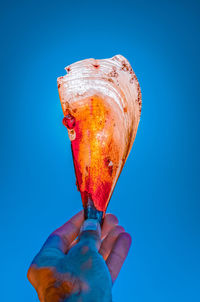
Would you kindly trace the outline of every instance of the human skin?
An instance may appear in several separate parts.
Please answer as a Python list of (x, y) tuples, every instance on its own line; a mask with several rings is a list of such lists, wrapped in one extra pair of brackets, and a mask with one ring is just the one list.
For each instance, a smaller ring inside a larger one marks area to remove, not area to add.
[(131, 238), (129, 234), (125, 232), (124, 228), (118, 224), (118, 218), (111, 214), (106, 214), (101, 229), (98, 223), (94, 220), (88, 220), (84, 222), (83, 210), (74, 216), (62, 226), (54, 231), (48, 238), (39, 252), (33, 260), (27, 274), (29, 280), (36, 290), (40, 301), (43, 302), (98, 302), (112, 302), (112, 286), (115, 281), (126, 258), (131, 244)]

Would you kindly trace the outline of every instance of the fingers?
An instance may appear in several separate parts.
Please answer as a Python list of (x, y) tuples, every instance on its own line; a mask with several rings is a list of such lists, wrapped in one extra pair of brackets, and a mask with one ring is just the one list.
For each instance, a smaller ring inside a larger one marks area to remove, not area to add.
[[(118, 220), (117, 217), (112, 214), (106, 214), (103, 222), (101, 233), (101, 239), (105, 238), (112, 228), (118, 224)], [(77, 244), (78, 243), (78, 239), (75, 239), (72, 243), (70, 247), (71, 248)]]
[(119, 234), (118, 238), (117, 238), (111, 251), (110, 254), (107, 259), (106, 262), (107, 265), (111, 275), (112, 281), (113, 282), (115, 281), (126, 258), (130, 247), (131, 245), (131, 237), (128, 233), (124, 232), (124, 233)]
[(121, 226), (117, 225), (113, 227), (102, 242), (101, 246), (99, 250), (99, 252), (105, 260), (106, 260), (109, 255), (116, 240), (120, 233), (125, 232), (124, 228)]
[(102, 229), (101, 238), (104, 239), (113, 227), (117, 225), (118, 224), (118, 220), (116, 216), (112, 214), (106, 214), (104, 220), (102, 227)]
[(54, 231), (48, 238), (43, 247), (43, 249), (46, 248), (56, 248), (60, 250), (64, 253), (67, 251), (73, 241), (78, 235), (80, 231), (81, 226), (84, 220), (84, 215), (82, 210), (74, 216), (62, 226)]

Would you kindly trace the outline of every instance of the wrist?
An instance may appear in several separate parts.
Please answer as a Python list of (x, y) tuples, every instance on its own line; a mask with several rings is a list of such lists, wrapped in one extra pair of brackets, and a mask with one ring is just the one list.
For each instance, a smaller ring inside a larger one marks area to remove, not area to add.
[(94, 296), (94, 294), (84, 294), (80, 293), (78, 294), (74, 294), (64, 300), (63, 302), (95, 302), (112, 302), (112, 296), (110, 292), (110, 294), (102, 295), (98, 295), (97, 292)]

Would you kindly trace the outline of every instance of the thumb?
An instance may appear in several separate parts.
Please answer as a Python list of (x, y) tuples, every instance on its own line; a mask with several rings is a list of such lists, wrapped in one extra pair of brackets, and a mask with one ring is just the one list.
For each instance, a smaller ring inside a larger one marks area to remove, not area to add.
[(98, 250), (100, 246), (101, 242), (101, 230), (100, 225), (97, 219), (89, 219), (85, 220), (81, 228), (79, 237), (79, 241), (90, 246), (90, 247), (94, 247)]

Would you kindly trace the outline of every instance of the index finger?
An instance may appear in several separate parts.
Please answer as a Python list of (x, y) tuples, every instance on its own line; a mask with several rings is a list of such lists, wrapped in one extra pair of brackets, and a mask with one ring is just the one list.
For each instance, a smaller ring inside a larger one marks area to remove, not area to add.
[(80, 231), (81, 226), (84, 220), (84, 215), (82, 210), (75, 215), (68, 221), (63, 225), (54, 231), (48, 238), (44, 244), (42, 249), (49, 248), (55, 248), (60, 250), (64, 253), (65, 253), (73, 241), (78, 235)]

